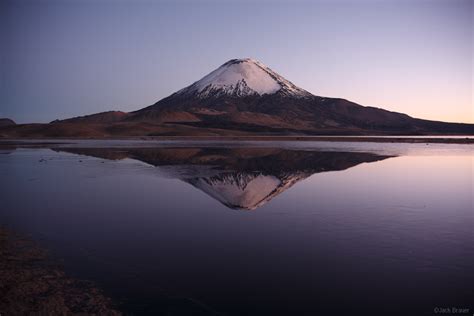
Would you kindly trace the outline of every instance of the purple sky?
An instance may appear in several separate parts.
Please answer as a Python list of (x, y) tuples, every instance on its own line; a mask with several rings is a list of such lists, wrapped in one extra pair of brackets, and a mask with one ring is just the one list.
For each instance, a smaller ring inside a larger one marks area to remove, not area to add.
[(259, 60), (297, 85), (317, 95), (347, 98), (363, 105), (376, 106), (422, 118), (447, 121), (474, 122), (473, 95), (473, 1), (448, 0), (444, 1), (288, 1), (76, 1), (4, 1), (0, 3), (1, 68), (0, 103), (0, 117), (9, 117), (20, 123), (47, 121), (109, 110), (131, 111), (147, 106), (197, 80), (229, 59), (251, 57)]

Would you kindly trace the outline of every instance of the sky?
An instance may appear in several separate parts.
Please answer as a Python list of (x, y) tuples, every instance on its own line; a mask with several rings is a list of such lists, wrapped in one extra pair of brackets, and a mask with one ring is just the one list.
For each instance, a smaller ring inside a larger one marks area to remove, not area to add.
[(374, 106), (420, 118), (445, 121), (474, 123), (473, 86), (473, 27), (474, 1), (465, 0), (430, 1), (426, 0), (280, 1), (192, 1), (56, 0), (14, 1), (2, 0), (0, 4), (0, 117), (12, 118), (18, 123), (43, 122), (111, 110), (132, 111), (150, 105), (199, 79), (230, 59), (251, 57), (257, 59), (300, 87), (320, 96), (344, 98), (366, 106)]

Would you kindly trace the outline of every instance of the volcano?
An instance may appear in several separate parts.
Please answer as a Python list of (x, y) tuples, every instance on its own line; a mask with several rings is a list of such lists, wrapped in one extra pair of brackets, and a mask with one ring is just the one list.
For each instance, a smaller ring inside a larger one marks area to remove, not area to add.
[(51, 137), (60, 136), (69, 137), (151, 136), (250, 135), (391, 135), (474, 134), (474, 124), (448, 123), (414, 118), (402, 113), (393, 112), (374, 107), (363, 106), (344, 99), (317, 96), (297, 86), (257, 60), (249, 58), (230, 60), (199, 80), (148, 107), (132, 112), (111, 111), (63, 120), (57, 120), (47, 124), (26, 124), (0, 128), (0, 135), (6, 137), (26, 137), (30, 136)]

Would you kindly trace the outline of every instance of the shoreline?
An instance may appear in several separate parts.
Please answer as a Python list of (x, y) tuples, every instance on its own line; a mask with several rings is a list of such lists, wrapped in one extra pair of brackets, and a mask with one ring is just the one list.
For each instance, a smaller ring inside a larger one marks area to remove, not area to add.
[(61, 266), (49, 258), (48, 252), (39, 246), (30, 238), (19, 235), (0, 225), (0, 271), (2, 278), (0, 285), (0, 315), (26, 314), (45, 315), (49, 314), (68, 315), (77, 314), (118, 316), (123, 314), (117, 308), (117, 302), (106, 296), (102, 290), (98, 288), (94, 282), (76, 279), (67, 275)]
[(165, 142), (174, 141), (197, 142), (209, 141), (224, 142), (268, 141), (277, 142), (301, 141), (314, 142), (360, 142), (383, 143), (429, 143), (452, 144), (474, 144), (474, 136), (400, 136), (270, 136), (266, 136), (263, 135), (259, 136), (153, 136), (131, 137), (115, 137), (93, 138), (8, 138), (0, 139), (0, 146), (36, 146), (59, 145), (71, 144), (82, 141), (106, 141), (110, 140), (115, 141), (152, 141), (157, 142), (161, 141)]

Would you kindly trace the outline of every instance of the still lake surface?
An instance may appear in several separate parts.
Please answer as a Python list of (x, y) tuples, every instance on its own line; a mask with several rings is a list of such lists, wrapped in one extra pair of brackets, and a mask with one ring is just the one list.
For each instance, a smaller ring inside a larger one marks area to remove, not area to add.
[(206, 315), (307, 315), (374, 314), (433, 315), (435, 308), (457, 307), (474, 309), (474, 146), (466, 144), (421, 144), (310, 142), (281, 142), (203, 143), (118, 141), (84, 141), (73, 144), (53, 145), (49, 148), (19, 148), (3, 146), (0, 150), (1, 207), (0, 224), (35, 239), (60, 261), (70, 276), (93, 281), (125, 311), (133, 314)]

